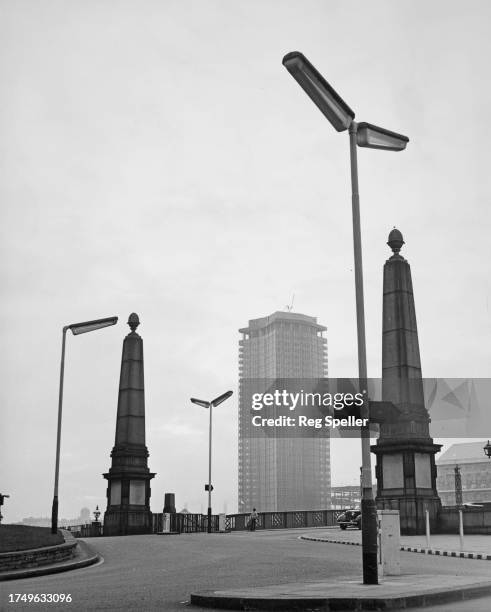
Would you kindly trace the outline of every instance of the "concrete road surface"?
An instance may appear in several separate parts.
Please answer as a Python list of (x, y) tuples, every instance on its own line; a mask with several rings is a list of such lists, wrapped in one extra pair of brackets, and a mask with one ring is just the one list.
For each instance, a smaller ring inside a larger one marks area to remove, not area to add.
[[(104, 558), (104, 563), (87, 568), (66, 573), (0, 583), (0, 610), (59, 610), (82, 611), (100, 610), (165, 611), (200, 610), (188, 605), (189, 593), (208, 589), (247, 586), (260, 586), (321, 579), (338, 576), (361, 577), (361, 547), (310, 542), (297, 539), (300, 534), (313, 531), (308, 530), (281, 530), (268, 532), (220, 534), (189, 534), (166, 536), (153, 535), (86, 539)], [(491, 579), (491, 561), (430, 557), (413, 553), (401, 553), (403, 573), (416, 574), (440, 572), (447, 575), (484, 574)], [(72, 601), (68, 604), (8, 603), (9, 593), (63, 593), (71, 595)], [(472, 600), (463, 607), (455, 607), (456, 611), (479, 611), (482, 600)], [(446, 605), (434, 610), (454, 610)], [(487, 603), (486, 610), (491, 609), (488, 598)]]

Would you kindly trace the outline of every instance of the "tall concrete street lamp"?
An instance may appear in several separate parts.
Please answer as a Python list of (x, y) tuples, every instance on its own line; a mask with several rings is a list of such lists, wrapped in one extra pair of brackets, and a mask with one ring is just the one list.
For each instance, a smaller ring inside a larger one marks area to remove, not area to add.
[[(355, 114), (351, 109), (301, 52), (292, 52), (285, 55), (282, 63), (333, 126), (339, 133), (348, 129), (350, 145), (354, 256), (357, 325), (358, 362), (360, 386), (365, 391), (367, 387), (367, 374), (362, 259), (357, 162), (357, 146), (395, 151), (404, 150), (409, 140), (406, 136), (366, 123), (359, 123), (354, 122)], [(364, 584), (378, 584), (377, 557), (377, 522), (376, 507), (372, 487), (370, 444), (370, 433), (368, 424), (362, 428), (361, 434), (362, 452), (362, 478), (363, 482), (362, 511), (362, 534), (363, 578)], [(365, 401), (361, 409), (361, 418), (369, 418), (369, 400), (365, 393)]]
[(211, 493), (213, 489), (211, 481), (212, 457), (212, 409), (222, 403), (233, 395), (233, 391), (227, 391), (210, 402), (194, 398), (191, 398), (191, 402), (207, 409), (209, 409), (209, 459), (208, 482), (204, 489), (208, 491), (208, 506), (207, 515), (208, 519), (207, 526), (207, 532), (211, 534), (211, 518), (212, 514), (211, 501)]
[(57, 534), (58, 520), (58, 493), (59, 471), (60, 449), (62, 412), (64, 373), (65, 350), (66, 338), (66, 331), (71, 330), (73, 335), (78, 335), (114, 325), (118, 322), (118, 316), (72, 324), (62, 328), (62, 344), (59, 391), (58, 414), (56, 451), (54, 491), (52, 507), (52, 511), (51, 530), (53, 534)]

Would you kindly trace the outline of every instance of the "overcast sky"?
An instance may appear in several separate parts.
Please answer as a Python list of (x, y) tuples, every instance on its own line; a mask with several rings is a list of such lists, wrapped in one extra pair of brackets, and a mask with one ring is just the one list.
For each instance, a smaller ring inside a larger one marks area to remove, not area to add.
[[(302, 50), (356, 112), (357, 118), (409, 135), (410, 142), (405, 153), (359, 150), (369, 376), (381, 374), (382, 266), (390, 252), (385, 243), (391, 227), (398, 226), (406, 241), (402, 254), (411, 262), (424, 376), (488, 377), (490, 361), (490, 180), (489, 161), (491, 89), (489, 78), (491, 5), (486, 1), (404, 1), (142, 0), (134, 1), (0, 0), (0, 108), (2, 301), (0, 492), (11, 494), (2, 510), (7, 522), (51, 514), (61, 333), (62, 325), (117, 314), (121, 324), (98, 332), (68, 338), (60, 481), (60, 517), (77, 517), (82, 506), (106, 508), (104, 472), (109, 468), (114, 436), (121, 348), (129, 312), (139, 313), (145, 353), (147, 442), (152, 472), (152, 511), (162, 511), (164, 492), (175, 492), (178, 509), (206, 510), (207, 412), (189, 403), (189, 396), (208, 398), (237, 387), (238, 329), (253, 319), (285, 308), (295, 293), (294, 311), (314, 316), (327, 327), (330, 376), (357, 375), (348, 137), (335, 132), (280, 63), (285, 52)], [(235, 511), (237, 503), (237, 396), (216, 409), (214, 448), (214, 509)], [(359, 444), (343, 442), (332, 454), (333, 485), (358, 482)]]

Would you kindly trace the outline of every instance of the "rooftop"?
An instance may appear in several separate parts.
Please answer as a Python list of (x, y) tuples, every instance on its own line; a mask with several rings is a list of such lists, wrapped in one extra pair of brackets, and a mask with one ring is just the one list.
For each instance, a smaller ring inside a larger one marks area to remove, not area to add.
[(303, 323), (320, 331), (326, 331), (328, 328), (317, 323), (317, 318), (298, 313), (294, 313), (289, 311), (277, 311), (268, 316), (256, 319), (249, 320), (249, 327), (239, 329), (239, 333), (247, 333), (252, 330), (256, 330), (264, 328), (277, 322)]
[(437, 465), (444, 465), (460, 463), (481, 463), (489, 462), (491, 467), (491, 461), (484, 453), (483, 449), (487, 442), (488, 441), (476, 441), (474, 442), (470, 442), (454, 444), (437, 459)]

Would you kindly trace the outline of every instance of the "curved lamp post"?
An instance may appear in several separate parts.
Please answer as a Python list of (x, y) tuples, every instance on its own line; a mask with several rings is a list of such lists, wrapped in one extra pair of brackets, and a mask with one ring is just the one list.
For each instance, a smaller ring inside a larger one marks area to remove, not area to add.
[[(355, 113), (301, 52), (291, 52), (284, 56), (282, 63), (336, 130), (340, 132), (348, 130), (350, 148), (353, 228), (355, 282), (356, 300), (359, 380), (362, 389), (366, 389), (367, 374), (362, 259), (357, 160), (357, 146), (394, 151), (404, 150), (409, 139), (405, 136), (368, 123), (358, 123), (354, 121)], [(376, 507), (372, 487), (370, 444), (370, 434), (368, 425), (361, 430), (363, 495), (362, 499), (362, 538), (363, 578), (364, 584), (378, 584), (377, 553), (377, 520)], [(361, 409), (361, 417), (369, 419), (369, 406), (368, 399), (365, 394), (365, 401)]]
[(67, 331), (71, 330), (73, 335), (79, 335), (117, 324), (118, 318), (117, 316), (73, 324), (63, 327), (62, 333), (62, 345), (59, 392), (56, 453), (54, 491), (52, 507), (51, 530), (53, 534), (57, 534), (58, 516), (58, 492), (59, 472), (60, 450), (61, 430), (63, 391), (66, 335)]
[(210, 410), (209, 411), (209, 465), (208, 484), (204, 487), (208, 492), (208, 504), (207, 515), (208, 519), (207, 526), (207, 532), (211, 534), (211, 517), (212, 513), (211, 502), (211, 494), (212, 490), (211, 477), (212, 455), (212, 409), (222, 403), (233, 395), (233, 391), (227, 391), (210, 402), (191, 397), (191, 402)]

